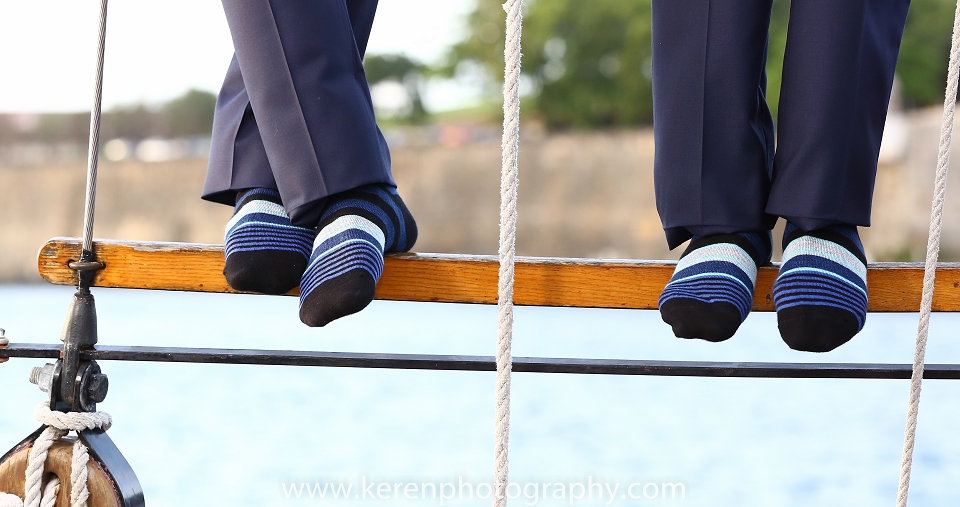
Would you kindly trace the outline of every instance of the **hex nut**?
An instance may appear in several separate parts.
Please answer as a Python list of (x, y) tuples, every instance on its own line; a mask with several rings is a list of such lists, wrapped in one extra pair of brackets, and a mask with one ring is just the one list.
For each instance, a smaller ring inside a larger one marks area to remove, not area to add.
[(108, 393), (109, 383), (107, 375), (103, 374), (95, 374), (90, 377), (89, 382), (86, 387), (84, 395), (87, 399), (88, 404), (96, 404), (104, 401)]

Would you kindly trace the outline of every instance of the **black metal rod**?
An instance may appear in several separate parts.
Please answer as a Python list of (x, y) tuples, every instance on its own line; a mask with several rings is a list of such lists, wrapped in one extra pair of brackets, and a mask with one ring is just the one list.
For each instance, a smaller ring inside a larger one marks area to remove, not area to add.
[[(82, 360), (197, 363), (400, 369), (470, 371), (496, 371), (495, 361), (492, 356), (470, 356), (267, 350), (113, 346), (98, 345), (95, 350), (81, 351)], [(512, 371), (519, 372), (626, 375), (713, 377), (784, 378), (910, 379), (911, 364), (827, 363), (786, 363), (663, 361), (615, 359), (586, 359), (515, 357)], [(60, 346), (51, 344), (12, 344), (0, 351), (0, 357), (55, 359), (60, 355)], [(923, 377), (930, 379), (960, 379), (960, 364), (927, 364)]]

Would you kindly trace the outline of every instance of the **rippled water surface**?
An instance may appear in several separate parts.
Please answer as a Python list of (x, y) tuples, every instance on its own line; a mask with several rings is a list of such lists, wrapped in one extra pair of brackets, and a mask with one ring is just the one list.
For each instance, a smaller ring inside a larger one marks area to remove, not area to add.
[[(316, 498), (286, 499), (284, 484), (340, 482), (362, 486), (361, 481), (399, 483), (483, 482), (491, 480), (494, 402), (492, 373), (103, 362), (111, 383), (110, 395), (100, 408), (115, 416), (110, 434), (138, 472), (150, 506), (320, 504), (333, 502)], [(769, 506), (891, 506), (895, 500), (907, 396), (908, 381), (714, 379), (598, 376), (523, 373), (514, 375), (511, 444), (511, 478), (521, 484), (602, 481), (612, 484), (683, 483), (685, 499), (614, 498), (611, 505)], [(97, 289), (101, 344), (110, 344), (493, 355), (497, 309), (486, 306), (382, 302), (320, 330), (299, 324), (295, 298), (136, 291)], [(520, 356), (581, 357), (729, 361), (911, 362), (916, 320), (913, 314), (871, 315), (864, 333), (837, 351), (822, 355), (792, 352), (779, 340), (774, 314), (752, 314), (735, 338), (721, 345), (676, 340), (654, 311), (518, 308), (514, 354)], [(960, 382), (926, 381), (923, 394), (910, 506), (939, 506), (960, 504)], [(57, 342), (72, 289), (42, 286), (0, 286), (0, 324), (13, 342)], [(0, 366), (0, 446), (7, 449), (36, 428), (30, 412), (43, 396), (26, 378), (38, 360), (13, 360)], [(928, 362), (960, 362), (959, 315), (934, 316)], [(440, 499), (402, 500), (403, 496), (377, 500), (354, 498), (337, 505), (436, 505)], [(548, 496), (519, 496), (510, 505), (569, 505), (569, 500), (551, 500)], [(489, 500), (453, 500), (454, 505), (489, 505)], [(574, 505), (604, 505), (611, 499), (577, 500)]]

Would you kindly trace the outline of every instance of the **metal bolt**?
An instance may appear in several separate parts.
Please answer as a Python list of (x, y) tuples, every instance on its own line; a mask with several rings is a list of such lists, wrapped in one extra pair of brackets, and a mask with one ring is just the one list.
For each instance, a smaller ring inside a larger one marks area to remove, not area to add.
[(42, 367), (34, 367), (31, 372), (30, 377), (30, 382), (38, 386), (44, 392), (49, 393), (52, 383), (55, 366), (54, 364), (47, 364)]
[(107, 395), (109, 384), (107, 375), (103, 374), (93, 374), (90, 378), (85, 390), (86, 400), (89, 403), (94, 404), (99, 403), (104, 401)]

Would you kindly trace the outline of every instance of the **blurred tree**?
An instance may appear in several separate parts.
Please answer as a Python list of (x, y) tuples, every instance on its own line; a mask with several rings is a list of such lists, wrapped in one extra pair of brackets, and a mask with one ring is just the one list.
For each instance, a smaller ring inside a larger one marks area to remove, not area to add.
[(47, 143), (70, 142), (82, 143), (87, 141), (89, 126), (89, 114), (75, 113), (71, 114), (40, 114), (35, 117), (36, 123), (25, 129), (14, 120), (17, 115), (6, 115), (0, 122), (0, 144), (26, 142), (43, 142)]
[[(217, 95), (205, 91), (190, 90), (179, 97), (156, 107), (140, 104), (114, 106), (102, 115), (101, 139), (105, 141), (116, 138), (139, 140), (152, 136), (175, 137), (210, 136)], [(39, 114), (37, 126), (26, 131), (16, 128), (13, 122), (14, 115), (0, 115), (0, 143), (23, 142), (67, 142), (86, 143), (89, 135), (89, 113)]]
[(428, 70), (426, 66), (403, 55), (367, 55), (364, 60), (364, 68), (367, 80), (371, 88), (382, 82), (395, 82), (403, 86), (406, 90), (410, 106), (408, 112), (403, 119), (413, 123), (421, 123), (427, 119), (428, 114), (423, 104), (421, 93), (421, 89), (424, 76)]
[(165, 121), (156, 111), (142, 104), (116, 106), (102, 115), (102, 138), (109, 139), (121, 137), (135, 139), (141, 139), (152, 136), (166, 134)]
[[(647, 123), (652, 120), (650, 0), (532, 0), (524, 17), (524, 76), (534, 92), (530, 101), (535, 113), (551, 127), (590, 127)], [(911, 105), (925, 105), (937, 102), (943, 94), (954, 5), (951, 0), (913, 0), (903, 42), (898, 69), (906, 101)], [(502, 83), (505, 16), (499, 0), (478, 0), (477, 7), (469, 16), (467, 37), (451, 49), (444, 71), (453, 74), (461, 65), (474, 64), (483, 69), (492, 83)], [(781, 72), (789, 18), (790, 0), (774, 0), (772, 12), (767, 67), (768, 82), (767, 99), (772, 111), (776, 114), (779, 98)], [(499, 93), (498, 86), (490, 88)]]
[(955, 0), (912, 0), (898, 62), (897, 73), (901, 82), (904, 101), (906, 106), (921, 106), (942, 103), (947, 79), (947, 69), (951, 40), (952, 25), (956, 6)]
[[(531, 104), (536, 112), (550, 127), (628, 125), (649, 121), (652, 115), (651, 82), (651, 27), (650, 0), (595, 0), (591, 2), (572, 0), (535, 0), (524, 17), (524, 40), (523, 65), (525, 80), (536, 91)], [(478, 63), (496, 83), (503, 71), (503, 35), (505, 20), (500, 0), (479, 0), (476, 10), (469, 16), (469, 36), (451, 50), (450, 71), (465, 62)]]
[(181, 96), (166, 103), (162, 110), (166, 120), (167, 134), (171, 137), (207, 136), (211, 133), (217, 97), (212, 93), (195, 89), (191, 89)]
[(123, 138), (138, 140), (153, 136), (168, 137), (210, 136), (217, 96), (207, 91), (192, 89), (179, 96), (159, 106), (148, 106), (143, 104), (123, 105), (117, 106), (104, 113), (102, 138), (106, 139)]

